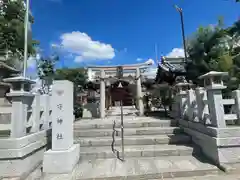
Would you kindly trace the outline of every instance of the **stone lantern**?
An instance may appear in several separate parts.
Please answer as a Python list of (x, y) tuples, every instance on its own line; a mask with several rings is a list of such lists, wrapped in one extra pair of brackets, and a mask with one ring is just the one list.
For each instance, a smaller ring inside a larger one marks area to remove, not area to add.
[(204, 81), (204, 86), (207, 91), (207, 99), (210, 117), (211, 121), (211, 125), (218, 128), (224, 128), (226, 127), (225, 116), (223, 99), (222, 94), (222, 90), (226, 88), (223, 83), (223, 78), (224, 76), (228, 76), (228, 73), (226, 72), (220, 72), (212, 71), (199, 77), (199, 79), (203, 79)]
[(203, 79), (204, 81), (204, 87), (207, 89), (224, 89), (227, 87), (225, 86), (224, 86), (223, 82), (223, 78), (224, 76), (228, 76), (228, 73), (226, 72), (222, 72), (210, 71), (210, 72), (203, 75), (199, 77), (199, 79)]

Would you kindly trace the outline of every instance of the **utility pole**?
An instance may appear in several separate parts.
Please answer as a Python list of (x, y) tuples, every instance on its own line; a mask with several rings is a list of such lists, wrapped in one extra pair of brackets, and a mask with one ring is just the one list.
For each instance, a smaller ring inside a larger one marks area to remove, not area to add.
[(24, 37), (25, 35), (24, 40), (24, 62), (23, 66), (24, 64), (23, 71), (23, 76), (26, 77), (27, 64), (28, 56), (28, 34), (29, 26), (28, 28), (29, 22), (29, 0), (26, 0), (26, 8), (25, 15), (24, 28), (25, 32), (24, 30)]
[(180, 16), (181, 24), (182, 35), (184, 50), (184, 54), (185, 58), (184, 56), (185, 62), (186, 64), (187, 60), (187, 53), (186, 42), (185, 35), (184, 20), (183, 13), (183, 9), (179, 7), (176, 5), (175, 6), (176, 10), (179, 12)]

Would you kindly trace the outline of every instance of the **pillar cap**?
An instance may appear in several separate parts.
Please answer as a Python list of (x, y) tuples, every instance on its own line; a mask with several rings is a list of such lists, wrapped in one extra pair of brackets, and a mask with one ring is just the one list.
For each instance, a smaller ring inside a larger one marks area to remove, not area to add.
[(21, 76), (17, 76), (19, 77), (6, 78), (2, 80), (5, 82), (10, 83), (14, 83), (19, 82), (29, 84), (35, 84), (36, 82), (28, 78)]
[(228, 72), (224, 72), (210, 71), (210, 72), (203, 75), (199, 77), (199, 79), (203, 79), (209, 77), (219, 77), (220, 75), (220, 77), (224, 76), (228, 76)]
[(30, 92), (22, 91), (15, 91), (17, 92), (12, 92), (5, 94), (9, 97), (30, 97), (34, 96), (34, 94)]

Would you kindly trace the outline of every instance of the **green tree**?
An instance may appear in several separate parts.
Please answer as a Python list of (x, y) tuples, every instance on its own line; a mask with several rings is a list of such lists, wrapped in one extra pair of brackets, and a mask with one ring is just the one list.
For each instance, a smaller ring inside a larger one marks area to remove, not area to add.
[(63, 68), (65, 69), (57, 69), (55, 75), (54, 79), (55, 78), (57, 80), (64, 80), (62, 79), (72, 81), (76, 87), (82, 86), (82, 87), (86, 84), (87, 80), (86, 70), (83, 68), (76, 68), (72, 69), (68, 68)]
[(57, 69), (55, 75), (55, 80), (68, 80), (73, 82), (74, 84), (74, 97), (75, 95), (74, 102), (74, 112), (75, 118), (77, 118), (82, 117), (83, 107), (82, 109), (82, 104), (79, 103), (77, 94), (83, 90), (82, 88), (84, 87), (87, 82), (87, 76), (86, 69), (82, 68), (75, 68), (73, 69), (66, 68), (62, 69)]
[(42, 82), (42, 89), (41, 87), (42, 93), (46, 94), (49, 93), (50, 87), (55, 76), (55, 65), (56, 63), (59, 59), (59, 57), (55, 55), (48, 57), (41, 57), (37, 62), (37, 70), (38, 76)]
[[(24, 29), (25, 9), (26, 11), (25, 5), (23, 0), (14, 0), (16, 1), (8, 0), (1, 0), (0, 3), (0, 49), (1, 53), (8, 54), (9, 54), (21, 60), (23, 59), (24, 49)], [(31, 30), (29, 30), (28, 47), (28, 54), (30, 55), (34, 55), (35, 53), (35, 48), (38, 43), (37, 41), (32, 39), (31, 34)], [(29, 22), (30, 26), (34, 21), (33, 17), (30, 13), (29, 18)]]
[[(240, 42), (239, 33), (240, 26), (239, 22), (234, 23), (234, 25), (228, 28), (224, 28), (223, 20), (220, 18), (217, 26), (200, 27), (196, 33), (192, 36), (191, 36), (187, 42), (187, 52), (189, 56), (189, 60), (186, 65), (187, 75), (187, 79), (191, 80), (195, 83), (199, 83), (198, 78), (201, 75), (206, 73), (210, 71), (222, 71), (229, 72), (231, 77), (236, 77), (236, 71), (233, 70), (233, 66), (234, 68), (237, 61), (233, 59), (238, 55), (240, 51), (239, 47), (238, 42)], [(226, 81), (230, 84), (234, 84), (233, 82), (235, 78), (231, 78)]]

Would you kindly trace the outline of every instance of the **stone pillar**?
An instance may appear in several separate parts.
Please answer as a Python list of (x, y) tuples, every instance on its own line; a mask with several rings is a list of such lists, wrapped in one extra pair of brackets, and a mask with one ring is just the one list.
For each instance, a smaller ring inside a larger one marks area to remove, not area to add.
[(32, 104), (32, 117), (31, 117), (33, 121), (31, 122), (33, 122), (32, 127), (30, 132), (33, 133), (38, 132), (40, 129), (40, 116), (41, 112), (40, 101), (40, 94), (36, 93), (33, 95), (35, 96)]
[(50, 97), (48, 94), (45, 94), (41, 95), (41, 103), (43, 110), (42, 116), (43, 118), (43, 122), (42, 129), (46, 129), (45, 130), (49, 129), (50, 115), (50, 110), (51, 106)]
[(238, 89), (239, 90), (234, 90), (232, 94), (235, 101), (234, 109), (236, 114), (237, 114), (237, 119), (238, 117), (237, 124), (240, 125), (240, 90)]
[(139, 111), (139, 115), (141, 116), (144, 115), (144, 108), (142, 96), (142, 90), (141, 83), (140, 70), (138, 67), (136, 70), (136, 79), (137, 83), (136, 81), (137, 94), (136, 92), (137, 96), (137, 103)]
[(3, 80), (6, 82), (12, 84), (10, 91), (11, 92), (6, 95), (11, 98), (12, 102), (11, 124), (11, 133), (10, 137), (13, 138), (18, 138), (22, 137), (26, 135), (27, 115), (28, 106), (30, 102), (31, 98), (33, 98), (34, 95), (30, 92), (30, 85), (34, 83), (36, 83), (35, 82), (23, 77), (16, 77), (12, 78), (8, 78)]
[(210, 122), (209, 110), (207, 100), (207, 95), (206, 90), (202, 87), (198, 87), (195, 92), (196, 94), (197, 110), (198, 121), (203, 124), (209, 124)]
[(189, 85), (189, 83), (180, 83), (176, 84), (177, 91), (178, 95), (177, 94), (180, 106), (179, 111), (180, 109), (180, 120), (186, 120), (187, 116), (188, 103), (187, 102), (187, 92)]
[(196, 97), (195, 92), (193, 89), (189, 89), (187, 92), (187, 98), (188, 108), (187, 115), (189, 120), (192, 121), (198, 122), (198, 119), (196, 111), (197, 111), (196, 101)]
[(74, 120), (73, 109), (73, 83), (69, 81), (65, 80), (59, 81), (54, 81), (52, 89), (53, 106), (52, 109), (52, 149), (47, 151), (44, 153), (43, 168), (43, 172), (47, 174), (67, 174), (72, 172), (79, 159), (80, 148), (79, 144), (73, 144), (73, 124)]
[(222, 128), (226, 127), (225, 115), (224, 108), (223, 100), (222, 95), (222, 90), (226, 88), (227, 87), (223, 85), (222, 76), (228, 75), (228, 73), (222, 72), (216, 72), (212, 71), (208, 73), (199, 78), (204, 80), (204, 85), (207, 92), (208, 105), (211, 123), (211, 125), (216, 127), (218, 128)]
[(100, 72), (100, 118), (104, 118), (105, 116), (105, 82), (104, 80), (105, 76), (105, 72), (106, 71), (102, 70)]

